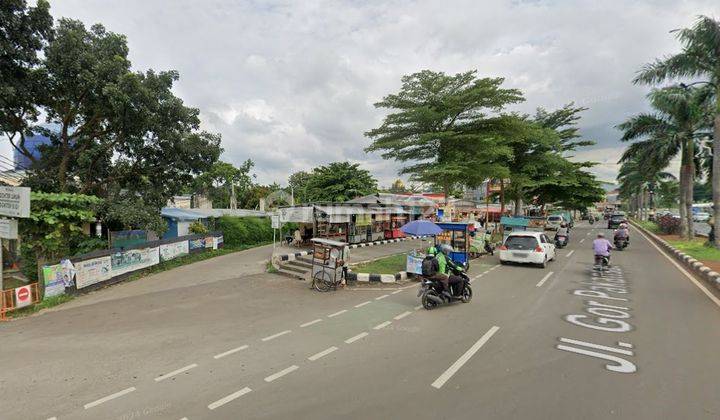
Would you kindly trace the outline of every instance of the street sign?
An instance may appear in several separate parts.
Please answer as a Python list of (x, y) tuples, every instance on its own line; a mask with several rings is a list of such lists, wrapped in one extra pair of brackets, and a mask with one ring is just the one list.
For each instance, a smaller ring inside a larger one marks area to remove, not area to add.
[(272, 215), (271, 218), (271, 227), (274, 229), (279, 229), (280, 227), (280, 216), (278, 215)]
[(26, 187), (18, 187), (2, 186), (0, 189), (0, 215), (14, 217), (29, 217), (30, 211), (30, 188)]
[(15, 289), (16, 305), (14, 305), (18, 308), (29, 306), (32, 302), (32, 295), (30, 286), (23, 286)]
[(0, 218), (0, 238), (7, 239), (18, 239), (18, 219), (10, 219)]

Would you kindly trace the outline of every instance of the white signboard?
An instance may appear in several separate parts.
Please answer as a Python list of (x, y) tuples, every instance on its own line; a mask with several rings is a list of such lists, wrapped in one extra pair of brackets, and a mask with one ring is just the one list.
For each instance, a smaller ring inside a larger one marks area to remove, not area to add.
[(159, 263), (159, 250), (158, 246), (153, 248), (135, 249), (123, 252), (116, 253), (111, 256), (111, 272), (113, 277), (129, 272), (144, 268), (146, 268)]
[(189, 254), (189, 245), (187, 240), (184, 241), (167, 244), (160, 245), (159, 250), (161, 259), (164, 261), (170, 260), (182, 255)]
[(30, 286), (23, 286), (15, 289), (15, 306), (18, 308), (29, 306), (32, 302), (32, 292)]
[(0, 215), (15, 217), (29, 217), (30, 211), (30, 188), (26, 187), (20, 187), (0, 186)]
[(78, 262), (74, 263), (76, 274), (75, 272), (76, 286), (79, 289), (110, 279), (112, 277), (111, 270), (111, 257), (107, 256)]
[(271, 227), (274, 229), (279, 229), (280, 227), (280, 216), (278, 215), (272, 215), (271, 218)]
[(18, 223), (17, 219), (10, 219), (0, 218), (0, 238), (9, 239), (17, 239), (18, 235)]

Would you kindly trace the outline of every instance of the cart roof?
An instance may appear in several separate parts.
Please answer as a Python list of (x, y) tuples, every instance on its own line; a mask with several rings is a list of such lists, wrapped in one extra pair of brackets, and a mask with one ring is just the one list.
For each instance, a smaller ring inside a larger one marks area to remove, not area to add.
[(334, 247), (343, 247), (348, 245), (347, 243), (328, 239), (322, 238), (312, 238), (311, 241), (315, 243), (326, 245)]

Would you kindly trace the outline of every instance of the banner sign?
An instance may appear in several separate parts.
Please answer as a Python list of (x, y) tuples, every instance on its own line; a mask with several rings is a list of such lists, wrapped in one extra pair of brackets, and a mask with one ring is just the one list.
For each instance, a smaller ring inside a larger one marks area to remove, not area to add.
[(43, 279), (45, 287), (44, 298), (47, 298), (64, 294), (65, 292), (65, 282), (63, 278), (62, 267), (60, 264), (49, 266), (43, 266)]
[(188, 241), (189, 243), (189, 251), (191, 251), (205, 248), (205, 238), (201, 238), (197, 239), (193, 239)]
[(224, 238), (223, 236), (213, 237), (213, 249), (216, 250), (223, 247), (224, 242)]
[(210, 236), (204, 239), (205, 243), (205, 248), (213, 248), (214, 244), (214, 237)]
[(0, 218), (0, 238), (9, 239), (18, 239), (18, 219), (12, 219)]
[(159, 249), (161, 261), (167, 261), (175, 258), (179, 256), (184, 255), (189, 253), (189, 246), (188, 241), (182, 241), (173, 243), (160, 245)]
[(422, 263), (424, 258), (423, 256), (408, 254), (407, 256), (406, 269), (407, 273), (422, 274)]
[(80, 289), (112, 278), (111, 256), (107, 256), (78, 262), (75, 264), (76, 276), (76, 284), (78, 289)]
[(0, 186), (0, 215), (15, 217), (29, 217), (30, 213), (30, 188), (26, 187), (22, 187)]
[(154, 248), (135, 249), (123, 252), (114, 253), (111, 257), (111, 273), (113, 277), (137, 270), (149, 267), (159, 263), (159, 247), (152, 247)]

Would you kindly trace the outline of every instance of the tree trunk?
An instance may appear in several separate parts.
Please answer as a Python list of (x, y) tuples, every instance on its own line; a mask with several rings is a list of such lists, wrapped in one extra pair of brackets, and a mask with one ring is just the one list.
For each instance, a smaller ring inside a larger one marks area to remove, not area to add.
[(64, 121), (63, 123), (61, 134), (61, 153), (62, 157), (57, 169), (58, 181), (60, 192), (66, 192), (67, 178), (67, 170), (69, 162), (68, 149), (69, 140), (68, 139), (68, 126)]
[(638, 209), (639, 214), (639, 218), (641, 221), (644, 220), (643, 213), (644, 204), (643, 199), (644, 189), (641, 187), (638, 194), (638, 205), (639, 211)]
[(679, 208), (678, 210), (680, 218), (680, 237), (686, 238), (688, 234), (687, 213), (686, 215), (687, 208), (686, 204), (687, 194), (687, 160), (688, 156), (687, 147), (687, 143), (683, 142), (681, 149), (681, 164), (679, 176)]
[[(713, 219), (716, 226), (720, 218), (720, 137), (720, 88), (716, 88), (716, 114), (714, 120), (713, 156), (712, 171), (712, 182), (713, 204)], [(715, 247), (720, 247), (720, 235), (718, 235), (716, 230), (715, 234), (714, 243)]]
[(520, 213), (522, 205), (522, 199), (519, 197), (521, 196), (517, 196), (514, 201), (514, 216), (520, 216)]
[(693, 197), (693, 191), (695, 167), (694, 162), (694, 142), (692, 138), (688, 139), (687, 148), (687, 153), (688, 157), (686, 167), (685, 166), (686, 174), (685, 209), (687, 221), (687, 233), (686, 237), (689, 241), (694, 238), (693, 212), (692, 213)]

